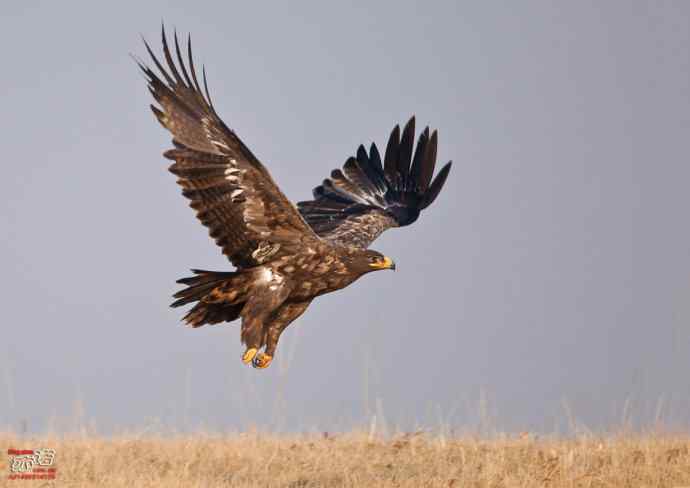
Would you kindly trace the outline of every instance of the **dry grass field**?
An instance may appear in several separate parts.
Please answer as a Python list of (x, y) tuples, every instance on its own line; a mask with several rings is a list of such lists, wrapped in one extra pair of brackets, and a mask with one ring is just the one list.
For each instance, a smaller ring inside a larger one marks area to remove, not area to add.
[[(17, 438), (11, 435), (0, 435), (0, 446), (3, 450), (1, 486), (116, 487), (305, 487), (600, 487), (690, 487), (690, 437), (622, 435), (598, 438), (594, 436), (567, 440), (523, 438), (486, 440), (468, 438), (452, 439), (416, 434), (397, 435), (386, 440), (371, 439), (365, 434), (286, 436), (253, 433), (228, 436), (197, 435), (193, 436), (138, 438), (134, 436), (108, 439), (83, 436), (63, 437)], [(7, 450), (46, 447), (56, 449), (56, 481), (10, 480)]]

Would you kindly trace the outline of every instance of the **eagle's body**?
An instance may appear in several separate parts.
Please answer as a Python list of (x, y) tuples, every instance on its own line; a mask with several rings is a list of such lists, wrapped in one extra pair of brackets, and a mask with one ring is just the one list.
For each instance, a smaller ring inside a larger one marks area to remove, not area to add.
[(263, 369), (271, 363), (281, 332), (305, 311), (315, 297), (343, 288), (370, 271), (395, 268), (392, 260), (367, 247), (386, 229), (413, 223), (422, 209), (431, 204), (442, 188), (450, 168), (449, 162), (432, 182), (437, 146), (436, 131), (430, 137), (428, 128), (422, 133), (413, 156), (414, 117), (406, 126), (401, 139), (399, 126), (393, 130), (382, 162), (375, 144), (368, 153), (361, 145), (356, 157), (347, 160), (342, 170), (336, 170), (314, 192), (314, 200), (292, 205), (273, 181), (267, 170), (235, 134), (220, 119), (212, 106), (204, 78), (205, 97), (197, 80), (189, 42), (187, 46), (189, 72), (186, 67), (175, 35), (175, 46), (180, 72), (174, 62), (163, 31), (163, 46), (169, 73), (147, 47), (165, 82), (149, 68), (140, 64), (149, 81), (149, 89), (162, 108), (151, 106), (162, 125), (172, 132), (174, 148), (164, 154), (175, 163), (170, 167), (202, 223), (210, 229), (210, 234), (236, 268), (232, 273), (194, 270), (195, 276), (179, 280), (186, 288), (175, 295), (174, 306), (196, 303), (184, 318), (192, 327), (242, 319), (242, 341), (247, 347), (243, 360)]

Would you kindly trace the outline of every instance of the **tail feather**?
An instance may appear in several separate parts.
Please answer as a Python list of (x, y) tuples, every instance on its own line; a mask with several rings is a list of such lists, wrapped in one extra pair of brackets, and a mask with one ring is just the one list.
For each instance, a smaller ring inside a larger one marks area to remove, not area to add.
[(244, 307), (244, 302), (237, 304), (229, 304), (231, 305), (199, 302), (187, 313), (183, 319), (187, 324), (195, 328), (207, 324), (217, 324), (223, 322), (231, 322), (239, 318), (243, 307)]
[(235, 320), (239, 317), (246, 300), (246, 296), (249, 286), (249, 281), (246, 275), (241, 272), (218, 272), (192, 269), (195, 276), (183, 278), (176, 282), (187, 285), (186, 289), (181, 290), (173, 295), (177, 300), (172, 303), (171, 307), (177, 307), (198, 301), (182, 319), (194, 328), (207, 324), (214, 324), (222, 322), (229, 322)]
[(220, 272), (192, 269), (195, 276), (178, 279), (177, 283), (186, 285), (188, 287), (172, 295), (177, 300), (171, 304), (171, 307), (178, 307), (192, 302), (201, 300), (208, 293), (221, 284), (228, 280), (232, 280), (239, 273), (235, 272)]

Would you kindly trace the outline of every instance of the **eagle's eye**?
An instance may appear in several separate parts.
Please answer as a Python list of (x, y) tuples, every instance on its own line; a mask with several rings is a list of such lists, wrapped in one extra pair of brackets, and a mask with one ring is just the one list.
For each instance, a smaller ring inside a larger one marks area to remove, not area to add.
[(374, 255), (369, 257), (369, 261), (368, 265), (374, 269), (395, 269), (395, 263), (389, 258), (385, 256), (381, 255)]

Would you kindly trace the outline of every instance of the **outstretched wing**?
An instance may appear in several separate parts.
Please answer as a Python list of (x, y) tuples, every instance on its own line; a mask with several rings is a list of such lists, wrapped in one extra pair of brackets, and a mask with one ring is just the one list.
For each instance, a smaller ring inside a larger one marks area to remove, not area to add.
[(153, 112), (162, 125), (172, 133), (174, 148), (164, 153), (164, 157), (176, 161), (168, 169), (177, 176), (184, 196), (191, 200), (190, 206), (195, 209), (201, 222), (210, 229), (211, 236), (235, 266), (242, 267), (254, 266), (274, 257), (295, 252), (304, 240), (317, 238), (295, 207), (285, 196), (274, 182), (267, 170), (216, 113), (208, 93), (205, 72), (203, 72), (204, 93), (200, 87), (192, 59), (191, 42), (187, 43), (188, 68), (185, 64), (176, 35), (174, 39), (179, 71), (172, 57), (163, 28), (162, 34), (163, 50), (168, 69), (164, 68), (145, 42), (146, 47), (163, 79), (147, 66), (138, 62), (148, 80), (150, 92), (161, 107), (151, 106)]
[(422, 132), (413, 153), (415, 126), (415, 120), (413, 116), (403, 130), (401, 138), (399, 125), (394, 128), (388, 141), (383, 164), (376, 145), (372, 144), (368, 154), (363, 145), (359, 147), (356, 157), (350, 157), (341, 169), (332, 170), (330, 177), (313, 190), (314, 200), (298, 202), (298, 208), (305, 219), (319, 236), (336, 244), (366, 248), (384, 231), (392, 227), (409, 225), (417, 219), (420, 212), (435, 200), (447, 179), (452, 163), (448, 162), (432, 181), (435, 166), (437, 149), (437, 131), (429, 135), (429, 127)]

